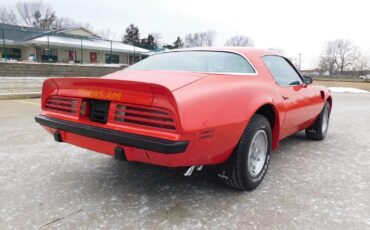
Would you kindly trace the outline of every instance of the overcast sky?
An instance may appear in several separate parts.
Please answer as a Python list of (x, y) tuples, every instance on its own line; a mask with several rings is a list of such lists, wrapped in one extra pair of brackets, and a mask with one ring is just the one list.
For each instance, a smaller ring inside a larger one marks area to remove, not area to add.
[[(118, 38), (131, 22), (139, 27), (142, 38), (149, 33), (161, 33), (164, 42), (171, 43), (175, 40), (177, 36), (183, 37), (188, 33), (209, 30), (217, 31), (216, 45), (223, 45), (228, 37), (240, 34), (248, 36), (252, 38), (256, 47), (261, 48), (279, 48), (283, 50), (286, 56), (293, 57), (302, 52), (303, 68), (313, 67), (316, 58), (321, 51), (325, 41), (339, 38), (350, 39), (363, 50), (370, 53), (370, 5), (368, 0), (291, 0), (225, 0), (221, 1), (213, 0), (188, 0), (184, 1), (168, 0), (52, 0), (44, 2), (49, 2), (59, 16), (68, 17), (84, 23), (90, 23), (96, 31), (107, 28), (116, 33)], [(0, 0), (1, 5), (13, 4), (16, 0)]]

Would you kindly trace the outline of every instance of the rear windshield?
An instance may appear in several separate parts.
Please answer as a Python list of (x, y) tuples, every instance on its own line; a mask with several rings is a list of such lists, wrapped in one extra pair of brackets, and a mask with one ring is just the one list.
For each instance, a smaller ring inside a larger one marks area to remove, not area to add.
[(249, 62), (243, 57), (235, 53), (210, 51), (180, 51), (174, 52), (162, 53), (151, 56), (127, 68), (127, 70), (175, 70), (180, 71), (203, 72), (228, 73), (241, 73), (250, 74), (255, 73), (255, 71)]

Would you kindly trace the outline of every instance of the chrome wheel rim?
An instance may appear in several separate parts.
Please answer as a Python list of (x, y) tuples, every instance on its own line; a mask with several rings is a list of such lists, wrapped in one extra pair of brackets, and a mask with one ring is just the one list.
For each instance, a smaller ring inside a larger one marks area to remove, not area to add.
[(251, 142), (251, 143), (248, 154), (248, 170), (249, 174), (253, 177), (257, 176), (262, 170), (266, 159), (268, 147), (268, 140), (266, 132), (263, 130), (259, 130), (254, 136)]
[(324, 111), (322, 123), (322, 133), (325, 133), (327, 131), (329, 124), (329, 111), (327, 107)]

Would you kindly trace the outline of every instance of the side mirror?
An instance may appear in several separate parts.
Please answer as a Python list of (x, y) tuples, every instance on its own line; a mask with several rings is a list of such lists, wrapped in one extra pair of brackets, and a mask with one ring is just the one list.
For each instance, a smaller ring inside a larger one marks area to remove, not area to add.
[(312, 77), (308, 76), (303, 76), (303, 83), (306, 84), (312, 84), (313, 82), (313, 81)]

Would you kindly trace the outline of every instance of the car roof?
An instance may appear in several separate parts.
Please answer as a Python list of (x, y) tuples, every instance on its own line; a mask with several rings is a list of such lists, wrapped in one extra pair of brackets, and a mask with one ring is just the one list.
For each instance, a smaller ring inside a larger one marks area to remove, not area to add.
[(268, 50), (255, 48), (249, 47), (230, 47), (224, 46), (226, 47), (198, 47), (188, 48), (176, 49), (169, 51), (165, 51), (167, 52), (186, 51), (208, 51), (225, 52), (229, 52), (241, 54), (247, 57), (254, 56), (255, 56), (276, 55), (281, 56), (281, 55), (275, 52)]

